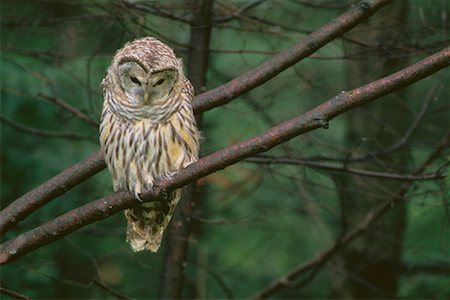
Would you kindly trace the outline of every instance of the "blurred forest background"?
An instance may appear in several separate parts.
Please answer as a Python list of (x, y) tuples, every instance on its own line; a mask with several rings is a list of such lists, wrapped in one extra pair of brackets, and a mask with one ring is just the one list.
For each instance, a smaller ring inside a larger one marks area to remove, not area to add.
[[(197, 93), (219, 86), (251, 69), (347, 10), (355, 1), (312, 0), (184, 1), (96, 0), (91, 1), (25, 0), (1, 2), (1, 207), (99, 149), (97, 128), (102, 102), (100, 83), (115, 52), (126, 42), (142, 36), (154, 36), (171, 46), (184, 61), (188, 76), (197, 70), (192, 57), (192, 32), (209, 24), (211, 28), (205, 81), (196, 81)], [(181, 295), (185, 298), (241, 298), (251, 296), (281, 276), (327, 249), (366, 217), (368, 211), (394, 194), (438, 146), (449, 131), (450, 100), (449, 70), (445, 69), (399, 92), (345, 114), (332, 121), (328, 130), (320, 129), (296, 138), (259, 156), (250, 158), (200, 180), (194, 207)], [(207, 154), (252, 136), (308, 110), (345, 90), (357, 87), (397, 71), (449, 45), (449, 0), (398, 0), (382, 9), (348, 33), (328, 44), (309, 57), (231, 103), (206, 112), (202, 120), (202, 153)], [(325, 261), (279, 290), (274, 298), (447, 298), (450, 294), (449, 153), (447, 149), (428, 166), (424, 174), (440, 175), (431, 180), (410, 180), (403, 200), (363, 235)], [(156, 298), (162, 295), (163, 276), (168, 272), (164, 257), (167, 249), (167, 237), (158, 253), (132, 253), (125, 241), (125, 218), (120, 214), (82, 228), (1, 268), (1, 286), (36, 299), (105, 298), (116, 299)], [(112, 192), (111, 178), (103, 171), (31, 215), (3, 237), (5, 241), (74, 208)], [(346, 167), (380, 174), (377, 178), (349, 172)], [(88, 118), (81, 118), (66, 109), (68, 104)], [(386, 178), (391, 174), (401, 174), (398, 179)]]

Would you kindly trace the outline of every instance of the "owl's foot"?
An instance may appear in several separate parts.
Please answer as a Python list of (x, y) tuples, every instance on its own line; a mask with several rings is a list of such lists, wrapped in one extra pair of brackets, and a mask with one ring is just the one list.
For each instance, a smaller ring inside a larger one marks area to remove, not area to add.
[(135, 192), (135, 197), (138, 202), (143, 203), (145, 202), (141, 199), (140, 194), (141, 193)]

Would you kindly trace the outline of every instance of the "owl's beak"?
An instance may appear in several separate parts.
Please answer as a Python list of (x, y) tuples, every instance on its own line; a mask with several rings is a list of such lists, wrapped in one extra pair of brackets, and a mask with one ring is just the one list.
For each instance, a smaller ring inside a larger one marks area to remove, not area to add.
[(151, 86), (150, 85), (146, 85), (144, 88), (144, 95), (143, 100), (145, 105), (150, 105), (153, 99), (153, 91)]
[(149, 104), (149, 94), (150, 93), (146, 92), (144, 94), (144, 104)]

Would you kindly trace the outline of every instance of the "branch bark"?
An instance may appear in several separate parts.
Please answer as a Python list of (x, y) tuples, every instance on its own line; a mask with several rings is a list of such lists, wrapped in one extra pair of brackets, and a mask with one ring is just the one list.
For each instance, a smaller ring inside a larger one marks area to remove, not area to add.
[[(181, 187), (200, 178), (224, 168), (246, 158), (268, 150), (299, 135), (317, 128), (323, 127), (328, 128), (328, 121), (345, 112), (405, 87), (450, 65), (450, 46), (417, 63), (393, 74), (348, 92), (343, 92), (331, 99), (304, 114), (282, 123), (263, 133), (242, 142), (232, 145), (206, 156), (177, 173), (169, 180), (161, 180), (156, 183), (155, 188), (142, 196), (147, 202), (167, 194), (168, 191)], [(134, 204), (136, 200), (133, 194), (129, 192), (117, 192), (101, 198), (69, 212), (53, 220), (0, 245), (0, 264), (5, 264), (53, 241), (83, 226), (108, 217), (117, 212)]]
[[(392, 2), (394, 0), (365, 0), (354, 6), (344, 13), (301, 40), (296, 44), (273, 57), (257, 67), (221, 86), (197, 96), (194, 102), (194, 110), (197, 114), (227, 103), (271, 79), (294, 64), (307, 57), (329, 42), (340, 36), (354, 27), (384, 6)], [(23, 201), (16, 204), (23, 196), (9, 205), (7, 215), (0, 210), (0, 231), (0, 235), (4, 233), (11, 228), (30, 213), (61, 194), (55, 191), (62, 188), (66, 191), (80, 183), (104, 168), (103, 156), (97, 152), (83, 161), (62, 172), (46, 182), (47, 187), (39, 186), (26, 194), (28, 201), (26, 205)], [(48, 193), (57, 195), (49, 199), (42, 199), (41, 192), (45, 188)], [(14, 220), (6, 220), (15, 215), (22, 215)], [(72, 185), (74, 178), (83, 179)], [(67, 172), (73, 170), (76, 165), (77, 172)], [(9, 227), (4, 227), (2, 223), (8, 223)]]

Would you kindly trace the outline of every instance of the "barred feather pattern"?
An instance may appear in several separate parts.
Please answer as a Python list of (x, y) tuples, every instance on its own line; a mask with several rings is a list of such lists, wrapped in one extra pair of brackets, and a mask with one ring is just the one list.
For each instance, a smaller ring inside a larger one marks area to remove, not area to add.
[[(192, 108), (192, 101), (194, 93), (192, 86), (183, 74), (181, 61), (175, 55), (172, 49), (154, 38), (144, 38), (127, 44), (117, 52), (103, 82), (104, 101), (100, 127), (100, 142), (107, 166), (112, 178), (114, 191), (125, 190), (134, 192), (137, 199), (142, 192), (151, 188), (157, 178), (169, 178), (176, 172), (198, 159), (199, 137)], [(172, 192), (168, 200), (138, 203), (132, 208), (125, 210), (125, 215), (128, 222), (127, 229), (127, 241), (134, 251), (149, 250), (155, 252), (159, 249), (164, 231), (169, 223), (175, 208), (181, 196), (181, 189)], [(117, 69), (121, 61), (136, 61), (149, 73), (166, 69), (178, 70), (178, 78), (166, 96), (147, 105), (140, 104), (126, 96), (118, 80)]]

